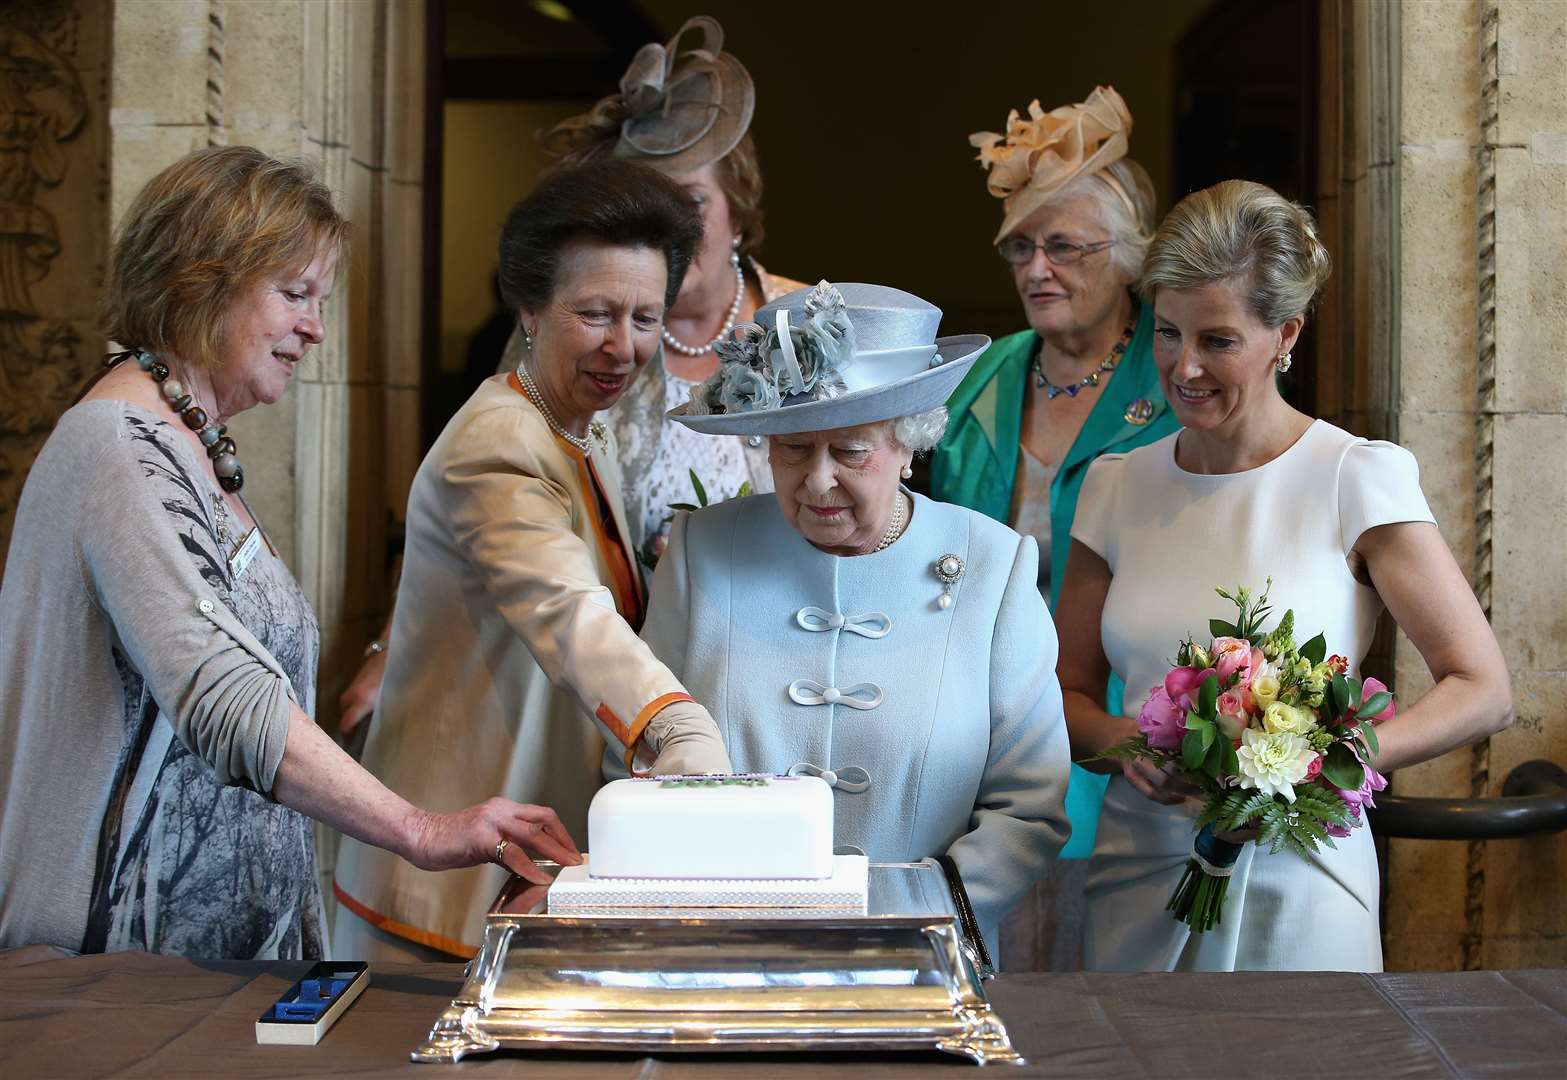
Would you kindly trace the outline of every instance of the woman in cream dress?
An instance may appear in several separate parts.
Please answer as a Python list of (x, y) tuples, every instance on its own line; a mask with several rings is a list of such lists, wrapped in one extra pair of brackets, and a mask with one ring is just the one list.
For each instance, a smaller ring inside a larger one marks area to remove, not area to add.
[[(1185, 198), (1158, 229), (1140, 284), (1155, 312), (1155, 357), (1164, 391), (1185, 429), (1151, 446), (1099, 459), (1084, 483), (1059, 615), (1062, 626), (1061, 674), (1074, 757), (1081, 760), (1136, 733), (1135, 717), (1150, 688), (1160, 683), (1179, 639), (1205, 635), (1209, 619), (1233, 614), (1213, 587), (1271, 583), (1275, 611), (1292, 609), (1303, 634), (1324, 633), (1330, 651), (1347, 657), (1354, 674), (1370, 646), (1377, 617), (1385, 604), (1432, 670), (1435, 688), (1379, 726), (1382, 773), (1465, 745), (1507, 725), (1512, 714), (1507, 672), (1493, 634), (1432, 520), (1411, 454), (1392, 443), (1367, 441), (1294, 410), (1280, 397), (1274, 375), (1287, 369), (1310, 302), (1329, 273), (1329, 261), (1307, 212), (1261, 185), (1233, 180)], [(1310, 859), (1246, 845), (1234, 869), (1222, 922), (1207, 933), (1194, 934), (1164, 908), (1191, 852), (1197, 802), (1187, 784), (1145, 763), (1091, 765), (1112, 775), (1088, 875), (1086, 966), (1112, 970), (1381, 969), (1377, 860), (1369, 829), (1362, 827)], [(1107, 714), (1100, 694), (1111, 669), (1129, 686), (1123, 716)]]

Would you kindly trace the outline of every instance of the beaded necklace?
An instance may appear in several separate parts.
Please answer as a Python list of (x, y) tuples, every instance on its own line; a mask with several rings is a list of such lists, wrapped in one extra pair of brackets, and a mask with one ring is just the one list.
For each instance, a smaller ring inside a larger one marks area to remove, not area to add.
[(1033, 362), (1037, 387), (1046, 391), (1047, 400), (1053, 400), (1063, 394), (1073, 398), (1081, 391), (1098, 385), (1103, 374), (1113, 371), (1128, 347), (1135, 331), (1138, 310), (1134, 307), (1133, 317), (1124, 330), (1122, 335), (1108, 356), (1090, 373), (1075, 383), (1063, 386), (1053, 383), (1045, 374), (1042, 361), (1042, 349), (1036, 349)]
[(243, 469), (238, 459), (236, 443), (227, 434), (226, 426), (209, 417), (177, 379), (172, 379), (170, 368), (153, 354), (144, 350), (130, 350), (109, 355), (104, 368), (111, 369), (127, 359), (134, 358), (142, 370), (148, 372), (160, 386), (161, 393), (179, 415), (187, 427), (196, 433), (207, 453), (220, 487), (227, 493), (240, 493), (244, 483)]

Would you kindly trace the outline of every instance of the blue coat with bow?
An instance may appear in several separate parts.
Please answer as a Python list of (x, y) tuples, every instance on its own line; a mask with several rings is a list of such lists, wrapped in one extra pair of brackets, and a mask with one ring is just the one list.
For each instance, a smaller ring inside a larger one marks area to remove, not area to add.
[[(864, 850), (873, 861), (911, 861), (946, 852), (956, 860), (991, 948), (997, 926), (1068, 838), (1065, 798), (1070, 756), (1056, 671), (1057, 640), (1037, 583), (1037, 544), (979, 513), (913, 495), (914, 512), (905, 533), (884, 552), (843, 558), (813, 548), (784, 518), (772, 495), (732, 500), (677, 519), (653, 583), (643, 638), (695, 698), (712, 710), (736, 770), (781, 773), (801, 764), (828, 772), (835, 783), (835, 842)], [(949, 552), (963, 559), (964, 570), (945, 609), (934, 564)]]

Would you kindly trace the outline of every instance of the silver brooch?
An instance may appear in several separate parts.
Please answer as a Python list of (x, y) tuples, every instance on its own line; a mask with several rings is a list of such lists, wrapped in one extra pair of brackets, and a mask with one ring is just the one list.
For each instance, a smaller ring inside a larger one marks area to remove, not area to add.
[(938, 608), (949, 609), (953, 603), (952, 588), (964, 575), (965, 567), (963, 559), (954, 552), (941, 555), (933, 566), (933, 571), (942, 584), (942, 592), (937, 601)]

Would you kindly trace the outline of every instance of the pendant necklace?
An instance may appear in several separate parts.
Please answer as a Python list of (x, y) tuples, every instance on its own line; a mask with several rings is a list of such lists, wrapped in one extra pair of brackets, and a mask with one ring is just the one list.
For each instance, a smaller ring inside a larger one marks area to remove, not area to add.
[(1104, 374), (1114, 371), (1134, 335), (1136, 323), (1135, 307), (1134, 315), (1108, 356), (1092, 371), (1077, 382), (1063, 386), (1053, 383), (1044, 372), (1042, 361), (1042, 346), (1035, 351), (1033, 363), (1037, 388), (1045, 390), (1048, 400), (1053, 400), (1063, 394), (1075, 398), (1082, 390), (1097, 386)]

